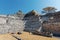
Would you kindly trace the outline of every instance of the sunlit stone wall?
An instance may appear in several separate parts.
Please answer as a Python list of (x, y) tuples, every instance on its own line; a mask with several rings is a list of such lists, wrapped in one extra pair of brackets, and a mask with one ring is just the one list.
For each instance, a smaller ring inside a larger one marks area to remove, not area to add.
[(39, 16), (31, 16), (25, 19), (23, 17), (11, 16), (0, 16), (0, 34), (10, 33), (23, 32), (23, 30), (32, 31), (39, 29), (41, 25), (39, 20)]
[(10, 17), (4, 16), (0, 16), (0, 34), (10, 33), (23, 32), (24, 26), (24, 21), (23, 20), (18, 18), (13, 18), (11, 15)]

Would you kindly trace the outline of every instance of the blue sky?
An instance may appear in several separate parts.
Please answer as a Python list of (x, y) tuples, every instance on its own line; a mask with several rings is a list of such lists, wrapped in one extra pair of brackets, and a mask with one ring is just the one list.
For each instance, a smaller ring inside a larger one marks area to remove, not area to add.
[(60, 10), (60, 0), (0, 0), (0, 14), (13, 14), (17, 12), (18, 10), (22, 10), (24, 12), (22, 13), (27, 13), (29, 11), (33, 10), (33, 9), (39, 12), (40, 14), (42, 10), (44, 7), (50, 6), (55, 7), (59, 10)]

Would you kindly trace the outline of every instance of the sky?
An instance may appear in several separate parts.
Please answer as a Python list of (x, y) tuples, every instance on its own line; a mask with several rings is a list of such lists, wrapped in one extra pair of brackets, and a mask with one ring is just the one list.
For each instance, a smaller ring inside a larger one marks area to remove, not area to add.
[(51, 6), (57, 8), (59, 11), (60, 9), (60, 0), (0, 0), (0, 14), (13, 14), (17, 12), (18, 10), (22, 10), (24, 14), (25, 13), (26, 13), (34, 9), (35, 10), (39, 12), (40, 14), (42, 10), (42, 9), (46, 7)]

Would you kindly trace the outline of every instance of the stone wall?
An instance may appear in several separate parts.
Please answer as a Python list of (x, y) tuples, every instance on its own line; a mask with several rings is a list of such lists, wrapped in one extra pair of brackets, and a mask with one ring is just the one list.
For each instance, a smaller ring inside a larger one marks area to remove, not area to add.
[(54, 34), (59, 34), (60, 36), (60, 22), (56, 22), (54, 23), (47, 23), (43, 24), (44, 31), (52, 32)]
[(26, 20), (25, 27), (25, 31), (30, 31), (31, 32), (35, 30), (38, 30), (40, 28), (41, 24), (39, 20), (39, 16), (32, 16), (28, 17), (28, 20)]
[(29, 31), (33, 31), (40, 28), (41, 25), (39, 20), (39, 16), (32, 16), (24, 18), (23, 17), (11, 16), (6, 17), (8, 16), (4, 17), (0, 17), (0, 34), (10, 33), (23, 32), (23, 30)]
[[(0, 17), (0, 34), (10, 33), (23, 32), (24, 28), (24, 21), (21, 19), (16, 19), (15, 17), (15, 19), (10, 17), (6, 18), (8, 17)], [(8, 22), (5, 21), (9, 20), (8, 21)]]

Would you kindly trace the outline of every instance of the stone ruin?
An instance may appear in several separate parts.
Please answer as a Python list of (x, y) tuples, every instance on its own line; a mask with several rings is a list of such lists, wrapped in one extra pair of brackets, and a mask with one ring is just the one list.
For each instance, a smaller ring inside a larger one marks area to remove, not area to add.
[(14, 33), (18, 32), (22, 33), (24, 31), (22, 30), (32, 31), (39, 28), (40, 26), (39, 15), (35, 12), (37, 11), (32, 10), (32, 11), (26, 14), (22, 14), (19, 10), (19, 12), (16, 13), (18, 14), (10, 15), (0, 15), (0, 34), (10, 33)]
[(22, 32), (22, 31), (24, 28), (24, 21), (21, 19), (9, 17), (3, 17), (5, 16), (1, 17), (0, 18), (0, 34), (11, 33)]
[[(20, 11), (13, 15), (0, 15), (0, 34), (5, 34), (5, 33), (16, 33), (19, 32), (22, 33), (23, 31), (34, 32), (35, 31), (35, 33), (37, 33), (37, 34), (43, 32), (44, 34), (43, 35), (46, 34), (44, 33), (46, 30), (50, 30), (50, 31), (47, 32), (52, 32), (52, 33), (60, 34), (60, 31), (59, 30), (60, 30), (60, 26), (57, 27), (57, 26), (55, 27), (55, 25), (53, 25), (53, 27), (51, 26), (52, 23), (51, 22), (53, 22), (53, 23), (59, 23), (60, 22), (57, 15), (59, 15), (60, 18), (60, 14), (59, 14), (60, 12), (53, 13), (53, 14), (51, 13), (51, 14), (42, 15), (42, 16), (38, 14), (38, 12), (34, 10), (33, 10), (27, 13), (27, 14), (22, 14), (22, 12)], [(51, 15), (53, 17), (55, 18), (53, 20), (50, 20)], [(56, 28), (58, 29), (57, 31)], [(50, 24), (50, 26), (48, 26)], [(43, 23), (43, 26), (42, 23)], [(59, 25), (59, 24), (56, 24)], [(46, 29), (49, 28), (49, 29)], [(56, 14), (56, 13), (58, 13)], [(56, 18), (57, 17), (57, 19)], [(58, 22), (57, 22), (58, 21)], [(50, 27), (51, 27), (51, 28)], [(52, 30), (51, 30), (52, 29)], [(56, 31), (55, 30), (56, 30)]]

